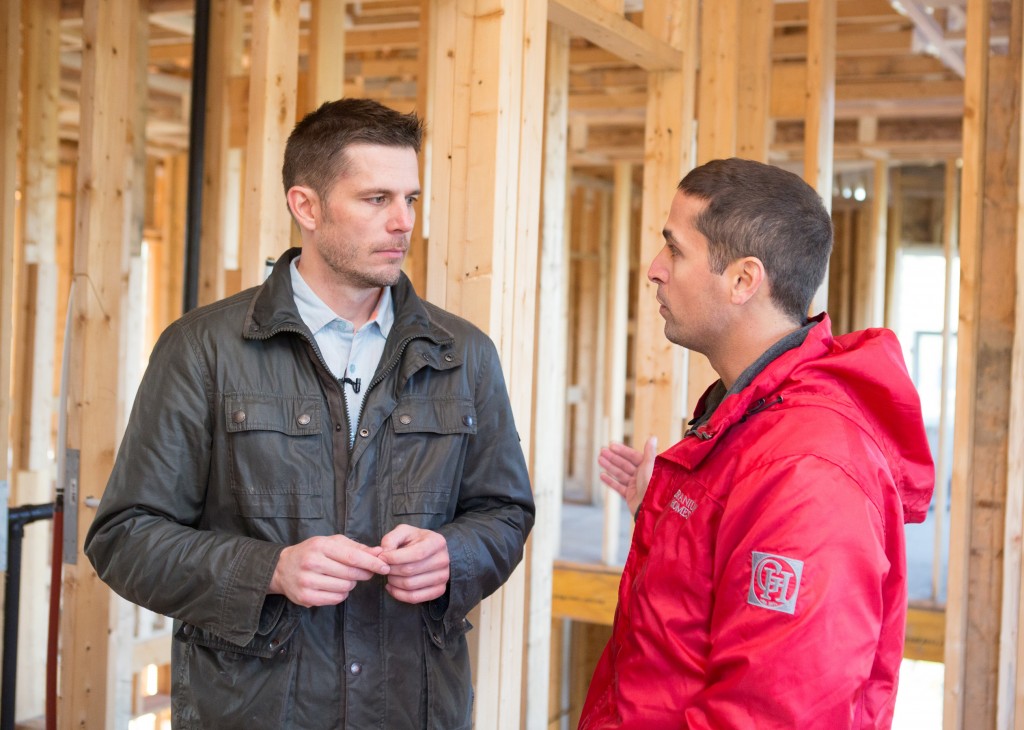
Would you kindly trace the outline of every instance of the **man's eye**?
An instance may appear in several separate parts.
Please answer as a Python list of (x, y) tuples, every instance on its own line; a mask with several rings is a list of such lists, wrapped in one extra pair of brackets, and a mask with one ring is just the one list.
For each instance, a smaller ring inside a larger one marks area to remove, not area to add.
[(408, 205), (412, 205), (418, 202), (418, 198), (414, 196), (409, 196), (405, 199)]
[(382, 204), (386, 202), (386, 197), (382, 195), (374, 196), (368, 199), (370, 203), (378, 204)]

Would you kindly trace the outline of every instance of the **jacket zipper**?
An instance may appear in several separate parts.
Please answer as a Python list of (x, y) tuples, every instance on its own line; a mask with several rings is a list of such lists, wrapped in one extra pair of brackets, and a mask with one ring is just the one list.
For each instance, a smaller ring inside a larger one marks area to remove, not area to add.
[[(367, 387), (366, 392), (360, 404), (360, 408), (356, 416), (355, 426), (357, 429), (368, 396), (371, 389), (385, 379), (390, 372), (397, 366), (409, 344), (416, 339), (428, 339), (436, 345), (440, 346), (453, 343), (455, 339), (451, 339), (442, 341), (434, 340), (427, 335), (414, 335), (407, 338), (401, 342), (395, 355), (390, 361), (385, 369), (380, 372), (378, 376), (371, 380)], [(349, 452), (354, 451), (354, 438)]]

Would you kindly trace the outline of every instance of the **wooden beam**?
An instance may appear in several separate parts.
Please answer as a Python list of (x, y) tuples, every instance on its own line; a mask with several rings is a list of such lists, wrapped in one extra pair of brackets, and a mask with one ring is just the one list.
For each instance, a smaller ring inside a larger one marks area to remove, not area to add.
[[(23, 2), (22, 164), (22, 279), (18, 288), (19, 309), (18, 386), (18, 421), (13, 426), (21, 437), (13, 454), (14, 477), (10, 495), (12, 504), (38, 504), (53, 501), (53, 491), (50, 477), (52, 429), (56, 409), (54, 397), (58, 286), (56, 250), (57, 193), (59, 154), (58, 125), (59, 67), (51, 60), (59, 55), (59, 0)], [(18, 631), (18, 673), (24, 677), (45, 677), (49, 572), (48, 551), (52, 533), (48, 524), (26, 530), (23, 550), (20, 625)], [(18, 682), (16, 703), (20, 717), (29, 717), (43, 713), (45, 682)]]
[(945, 38), (945, 33), (931, 12), (931, 8), (918, 0), (900, 0), (899, 4), (905, 14), (911, 18), (927, 44), (926, 50), (930, 51), (940, 59), (962, 79), (965, 74), (965, 68), (963, 58), (959, 51), (950, 45)]
[(306, 96), (310, 103), (305, 111), (311, 111), (323, 103), (340, 98), (344, 93), (345, 65), (345, 0), (312, 0), (312, 19), (310, 24), (309, 71), (309, 89)]
[[(839, 0), (838, 7), (838, 19), (843, 24), (888, 22), (901, 19), (888, 0)], [(780, 2), (776, 4), (774, 15), (774, 26), (779, 27), (788, 27), (805, 26), (808, 22), (808, 5), (804, 2)]]
[(643, 22), (648, 32), (661, 34), (663, 40), (684, 49), (680, 65), (674, 71), (652, 72), (648, 78), (648, 98), (646, 115), (641, 220), (641, 233), (636, 332), (634, 347), (635, 378), (634, 393), (634, 446), (638, 447), (651, 435), (657, 435), (662, 450), (681, 438), (685, 398), (680, 386), (684, 381), (683, 351), (664, 337), (664, 320), (657, 311), (656, 288), (646, 277), (647, 268), (663, 245), (662, 232), (679, 180), (693, 165), (694, 122), (697, 56), (698, 4), (697, 0), (647, 0)]
[(617, 602), (619, 582), (621, 578), (622, 567), (572, 563), (556, 560), (553, 571), (552, 612), (554, 617), (605, 625), (612, 625)]
[(771, 82), (771, 53), (772, 33), (771, 22), (774, 3), (770, 0), (741, 0), (740, 4), (737, 106), (737, 117), (743, 122), (737, 125), (736, 136), (736, 148), (738, 156), (767, 163), (770, 133), (769, 112), (772, 93)]
[[(0, 237), (0, 447), (5, 455), (10, 445), (11, 383), (11, 361), (13, 348), (15, 240), (15, 222), (18, 158), (19, 98), (22, 41), (21, 26), (22, 7), (20, 2), (6, 2), (0, 8), (0, 121)], [(9, 487), (8, 459), (4, 458), (0, 460), (0, 486)], [(6, 488), (0, 493), (6, 499)]]
[(566, 206), (569, 63), (569, 32), (562, 27), (548, 24), (541, 222), (541, 240), (537, 321), (545, 324), (537, 328), (537, 362), (544, 364), (544, 376), (535, 378), (533, 431), (534, 457), (532, 472), (537, 515), (529, 550), (529, 612), (526, 694), (526, 727), (545, 728), (547, 721), (549, 678), (560, 679), (562, 673), (552, 671), (549, 645), (552, 641), (551, 618), (552, 566), (560, 545), (562, 489), (565, 467), (564, 457), (566, 381), (566, 324), (568, 317), (568, 247)]
[[(606, 365), (606, 386), (604, 390), (607, 431), (602, 443), (624, 442), (627, 371), (630, 256), (632, 245), (633, 163), (621, 161), (615, 163), (610, 246), (610, 266), (607, 296), (607, 343), (604, 358)], [(620, 496), (605, 488), (602, 552), (602, 560), (606, 565), (618, 562), (622, 504)]]
[[(428, 298), (477, 324), (495, 341), (506, 376), (515, 420), (523, 426), (532, 422), (535, 361), (535, 332), (541, 156), (543, 142), (544, 56), (547, 13), (545, 0), (445, 0), (434, 5), (431, 65), (435, 73), (430, 237), (428, 271)], [(500, 730), (520, 727), (522, 691), (526, 569), (521, 566), (501, 589), (483, 602), (474, 616), (477, 628), (472, 647), (476, 680), (475, 726)], [(522, 444), (528, 463), (532, 463), (532, 444), (528, 434)]]
[[(838, 56), (848, 56), (911, 55), (913, 51), (913, 30), (883, 32), (845, 32), (837, 36), (833, 49)], [(806, 34), (794, 33), (776, 37), (773, 44), (773, 60), (777, 60), (806, 58), (806, 52), (808, 39)]]
[(963, 179), (960, 234), (961, 274), (948, 595), (944, 724), (949, 727), (1011, 727), (1017, 672), (1014, 652), (1001, 652), (1000, 643), (1016, 644), (1021, 561), (1019, 483), (1008, 484), (1010, 454), (1018, 454), (1019, 445), (1008, 442), (1011, 409), (1007, 395), (1015, 392), (1012, 378), (1014, 331), (1022, 325), (1015, 317), (1020, 282), (1015, 277), (1021, 242), (1018, 202), (1020, 198), (1021, 1), (1011, 2), (1015, 27), (1008, 56), (990, 56), (989, 39), (993, 8), (991, 2), (969, 0), (967, 19)]
[(740, 11), (739, 0), (718, 0), (703, 5), (700, 18), (700, 49), (701, 55), (699, 81), (697, 141), (697, 165), (714, 159), (734, 157), (736, 153), (736, 146), (740, 44), (741, 38), (735, 31), (739, 26)]
[(649, 30), (642, 29), (622, 16), (591, 0), (549, 0), (548, 9), (550, 21), (567, 29), (575, 35), (580, 36), (609, 51), (625, 61), (633, 63), (648, 71), (666, 71), (681, 68), (682, 54), (678, 48)]
[(255, 0), (253, 14), (252, 62), (250, 72), (249, 116), (240, 258), (243, 287), (253, 286), (263, 281), (266, 259), (277, 257), (289, 244), (291, 228), (291, 219), (284, 201), (280, 173), (286, 140), (295, 122), (300, 0)]
[(207, 62), (207, 87), (202, 199), (201, 244), (200, 253), (198, 303), (203, 306), (225, 297), (225, 257), (227, 218), (230, 212), (227, 208), (231, 114), (229, 84), (231, 73), (231, 56), (235, 48), (232, 38), (241, 31), (239, 14), (233, 10), (231, 0), (211, 0), (210, 9), (209, 45), (210, 51)]
[[(425, 127), (422, 143), (422, 153), (418, 155), (418, 166), (422, 192), (419, 207), (419, 224), (413, 227), (410, 237), (410, 244), (403, 267), (417, 292), (425, 294), (427, 285), (427, 237), (429, 229), (429, 205), (431, 185), (430, 162), (427, 152), (431, 147), (432, 130), (429, 125)], [(414, 64), (416, 69), (410, 69), (408, 73), (416, 75), (416, 111), (422, 119), (429, 119), (432, 115), (430, 111), (433, 97), (433, 75), (429, 72), (432, 56), (431, 49), (431, 25), (433, 0), (418, 0), (420, 7), (420, 32), (421, 40)]]
[(860, 238), (862, 245), (858, 247), (854, 266), (855, 278), (853, 300), (853, 318), (851, 329), (856, 330), (884, 326), (886, 291), (886, 254), (889, 237), (887, 226), (889, 191), (889, 170), (887, 161), (879, 160), (874, 163), (873, 190), (867, 229)]
[[(808, 30), (805, 127), (805, 145), (803, 175), (805, 181), (817, 191), (827, 209), (831, 209), (835, 112), (835, 73), (837, 13), (836, 0), (808, 0)], [(826, 309), (828, 298), (827, 289), (828, 279), (827, 274), (814, 297), (810, 307), (811, 313), (815, 314)]]
[(80, 464), (77, 494), (65, 495), (66, 502), (75, 501), (77, 524), (65, 528), (77, 530), (77, 551), (65, 557), (61, 628), (62, 644), (60, 715), (65, 726), (109, 727), (114, 716), (116, 687), (109, 684), (111, 595), (82, 553), (82, 544), (113, 464), (121, 423), (121, 363), (110, 355), (121, 351), (121, 306), (127, 266), (129, 203), (124, 180), (131, 157), (130, 121), (135, 109), (127, 94), (110, 94), (112, 88), (133, 88), (137, 67), (131, 50), (138, 9), (134, 3), (125, 6), (105, 0), (85, 0), (83, 29), (84, 43), (81, 92), (81, 122), (76, 209), (77, 215), (74, 270), (76, 280), (69, 389), (68, 447), (78, 451)]

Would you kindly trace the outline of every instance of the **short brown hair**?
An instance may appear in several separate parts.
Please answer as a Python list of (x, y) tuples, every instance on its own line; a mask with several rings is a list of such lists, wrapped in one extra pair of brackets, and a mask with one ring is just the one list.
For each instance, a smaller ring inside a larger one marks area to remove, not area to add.
[(709, 263), (713, 272), (720, 275), (731, 261), (747, 256), (757, 257), (764, 265), (772, 300), (780, 310), (798, 322), (805, 322), (814, 294), (824, 278), (833, 244), (833, 231), (831, 218), (818, 194), (801, 177), (780, 168), (749, 160), (731, 158), (711, 161), (694, 169), (683, 178), (677, 187), (681, 193), (708, 202), (703, 211), (697, 215), (693, 225), (707, 238)]
[(295, 185), (310, 186), (320, 197), (325, 197), (336, 179), (345, 172), (347, 161), (345, 153), (348, 146), (359, 143), (397, 147), (409, 147), (420, 153), (424, 122), (414, 113), (402, 114), (373, 100), (353, 98), (347, 98), (325, 103), (307, 115), (295, 126), (286, 143), (282, 173), (285, 192)]

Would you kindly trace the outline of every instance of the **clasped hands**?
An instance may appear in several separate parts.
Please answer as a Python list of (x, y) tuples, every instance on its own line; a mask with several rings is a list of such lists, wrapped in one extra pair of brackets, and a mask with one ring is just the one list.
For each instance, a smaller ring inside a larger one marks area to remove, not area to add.
[(422, 603), (443, 595), (450, 575), (450, 559), (445, 538), (439, 533), (403, 524), (398, 526), (383, 537), (379, 546), (369, 547), (341, 535), (313, 537), (283, 549), (268, 588), (268, 594), (283, 594), (292, 602), (305, 607), (339, 604), (345, 600), (358, 583), (379, 574), (387, 576), (386, 590), (396, 600), (412, 604)]

